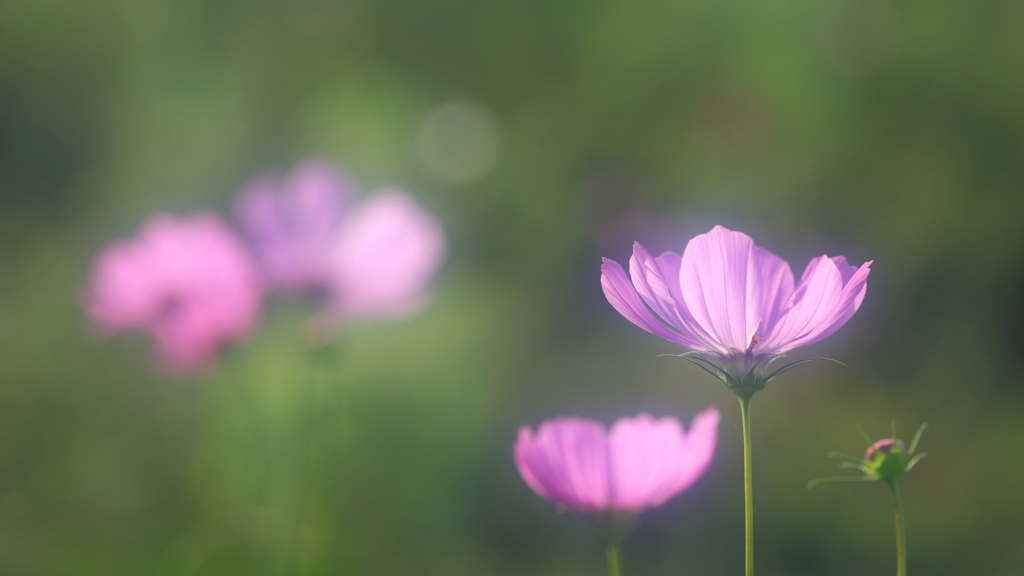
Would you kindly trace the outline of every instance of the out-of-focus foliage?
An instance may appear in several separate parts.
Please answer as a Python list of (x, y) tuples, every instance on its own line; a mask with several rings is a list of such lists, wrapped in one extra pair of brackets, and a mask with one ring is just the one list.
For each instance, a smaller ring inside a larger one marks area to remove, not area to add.
[[(0, 4), (0, 573), (15, 575), (509, 574), (570, 575), (601, 572), (600, 544), (580, 518), (555, 512), (518, 479), (510, 453), (517, 426), (566, 413), (605, 419), (647, 410), (688, 420), (711, 402), (724, 412), (718, 453), (707, 474), (683, 495), (645, 517), (622, 551), (627, 574), (729, 574), (742, 567), (742, 489), (738, 411), (730, 394), (697, 369), (658, 354), (677, 350), (626, 322), (603, 300), (598, 283), (600, 255), (625, 260), (635, 239), (657, 253), (719, 223), (748, 233), (798, 268), (822, 252), (875, 261), (864, 306), (842, 331), (805, 352), (840, 359), (851, 366), (817, 365), (787, 374), (753, 400), (759, 574), (840, 576), (890, 571), (894, 560), (889, 502), (883, 485), (804, 488), (809, 479), (832, 472), (826, 451), (858, 452), (857, 422), (878, 438), (891, 420), (930, 423), (926, 460), (904, 481), (911, 570), (927, 575), (1020, 574), (1024, 568), (1020, 446), (1024, 441), (1024, 34), (1024, 5), (1002, 0), (838, 0), (793, 2), (640, 0), (479, 2), (468, 1), (9, 0)], [(171, 381), (156, 375), (143, 338), (94, 339), (79, 307), (91, 260), (108, 240), (128, 235), (153, 211), (226, 210), (238, 187), (266, 166), (285, 169), (311, 154), (343, 163), (369, 189), (392, 183), (405, 187), (444, 222), (451, 248), (432, 306), (414, 320), (359, 327), (316, 355), (304, 348), (297, 327), (310, 310), (271, 298), (256, 336), (232, 348), (210, 374)], [(417, 150), (417, 129), (433, 109), (451, 100), (478, 102), (501, 133), (493, 171), (475, 180), (438, 177)]]

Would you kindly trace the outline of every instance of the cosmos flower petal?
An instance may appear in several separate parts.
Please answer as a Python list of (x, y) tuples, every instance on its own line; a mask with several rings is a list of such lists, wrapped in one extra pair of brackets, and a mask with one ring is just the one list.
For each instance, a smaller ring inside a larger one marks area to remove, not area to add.
[(687, 308), (703, 329), (732, 354), (747, 350), (760, 322), (759, 299), (754, 297), (757, 289), (758, 273), (753, 240), (743, 234), (717, 225), (713, 230), (690, 240), (683, 254), (680, 269), (681, 292)]
[(258, 177), (244, 187), (236, 202), (236, 216), (252, 246), (268, 283), (287, 290), (301, 290), (319, 286), (323, 280), (323, 255), (341, 217), (343, 208), (352, 192), (352, 184), (344, 173), (330, 164), (319, 161), (307, 161), (297, 167), (283, 179), (271, 174)]
[(872, 262), (869, 261), (856, 270), (849, 278), (830, 314), (817, 324), (812, 330), (800, 337), (793, 340), (786, 345), (786, 350), (793, 348), (810, 344), (821, 340), (829, 336), (845, 324), (859, 308), (866, 294), (867, 280)]
[(679, 292), (678, 274), (679, 256), (671, 253), (667, 253), (656, 259), (639, 243), (635, 243), (633, 256), (630, 261), (630, 277), (635, 290), (652, 310), (679, 333), (681, 339), (687, 342), (686, 346), (692, 349), (712, 352), (717, 350), (716, 344), (703, 330), (686, 308), (683, 300), (675, 297)]
[(613, 507), (620, 510), (641, 509), (652, 502), (659, 494), (659, 489), (669, 483), (675, 471), (675, 464), (685, 439), (682, 427), (673, 417), (656, 420), (646, 413), (631, 419), (623, 418), (615, 422), (610, 431), (611, 472), (613, 489)]
[(789, 264), (764, 248), (758, 247), (744, 234), (717, 226), (709, 232), (692, 238), (681, 257), (669, 251), (654, 259), (640, 244), (635, 244), (630, 266), (630, 279), (618, 264), (606, 259), (602, 263), (602, 284), (607, 299), (622, 315), (643, 329), (695, 351), (721, 359), (723, 368), (738, 382), (752, 370), (796, 347), (818, 341), (830, 335), (852, 317), (864, 299), (871, 261), (860, 267), (850, 266), (844, 257), (820, 257), (811, 261), (796, 286)]
[(339, 225), (325, 258), (327, 286), (335, 309), (345, 317), (357, 319), (373, 316), (405, 317), (416, 312), (429, 301), (429, 283), (443, 262), (447, 250), (444, 232), (438, 220), (418, 204), (409, 194), (397, 189), (385, 189), (370, 195), (351, 210)]
[(244, 337), (250, 332), (257, 318), (262, 288), (256, 267), (241, 243), (219, 217), (208, 212), (181, 218), (168, 215), (156, 215), (144, 223), (135, 239), (114, 242), (97, 257), (86, 297), (86, 312), (102, 330), (111, 333), (134, 329), (147, 332), (157, 343), (157, 354), (166, 369), (173, 373), (195, 371), (207, 365), (222, 344)]
[(842, 277), (840, 271), (833, 261), (825, 255), (812, 260), (809, 264), (794, 291), (784, 315), (762, 341), (760, 348), (776, 351), (785, 351), (792, 342), (810, 333), (830, 316), (838, 303), (843, 290)]
[(659, 494), (654, 497), (654, 502), (663, 501), (684, 490), (694, 483), (705, 471), (712, 461), (717, 441), (717, 431), (720, 420), (720, 414), (713, 405), (696, 416), (686, 437), (685, 443), (675, 459), (675, 472)]
[(604, 427), (599, 421), (564, 417), (556, 420), (544, 422), (535, 435), (521, 432), (515, 447), (516, 461), (521, 473), (531, 487), (539, 486), (538, 494), (570, 508), (589, 511), (607, 509), (609, 502), (608, 451)]
[(686, 347), (693, 345), (693, 341), (671, 329), (655, 317), (642, 300), (620, 264), (608, 259), (603, 259), (601, 281), (603, 291), (608, 301), (619, 313), (639, 327), (651, 333)]
[(537, 494), (567, 507), (586, 512), (595, 512), (608, 510), (636, 512), (662, 503), (691, 485), (705, 470), (713, 455), (719, 413), (712, 407), (697, 417), (690, 433), (686, 434), (678, 420), (670, 417), (656, 419), (646, 414), (617, 420), (607, 434), (601, 424), (594, 421), (564, 417), (544, 422), (534, 436), (528, 428), (521, 429), (514, 450), (516, 463), (524, 480)]
[(782, 259), (763, 248), (757, 247), (754, 251), (754, 266), (756, 271), (757, 285), (756, 289), (750, 292), (754, 299), (751, 313), (756, 313), (760, 320), (758, 331), (760, 335), (768, 334), (779, 320), (794, 290), (794, 279), (789, 264)]

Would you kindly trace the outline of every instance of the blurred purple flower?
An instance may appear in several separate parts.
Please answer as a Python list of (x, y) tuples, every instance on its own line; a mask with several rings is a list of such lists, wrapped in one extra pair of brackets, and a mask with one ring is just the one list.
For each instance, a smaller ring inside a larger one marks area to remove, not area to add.
[(600, 422), (578, 418), (564, 417), (542, 423), (535, 435), (529, 427), (521, 427), (514, 449), (515, 462), (524, 481), (540, 496), (572, 509), (584, 512), (636, 512), (659, 505), (692, 485), (703, 473), (711, 461), (715, 449), (719, 414), (716, 408), (710, 407), (695, 417), (689, 433), (685, 433), (680, 422), (670, 417), (655, 419), (647, 414), (616, 420), (609, 433)]
[(428, 300), (428, 284), (443, 260), (446, 251), (443, 231), (438, 221), (418, 205), (411, 196), (399, 190), (387, 189), (372, 194), (351, 210), (342, 221), (333, 240), (326, 261), (327, 284), (334, 309), (344, 318), (362, 318), (370, 316), (406, 316), (419, 310)]
[(259, 177), (244, 187), (237, 201), (236, 212), (242, 227), (251, 243), (265, 277), (269, 284), (291, 291), (309, 289), (320, 287), (323, 281), (323, 257), (334, 234), (344, 207), (352, 193), (353, 186), (345, 174), (325, 162), (309, 161), (300, 165), (284, 178), (272, 174)]
[(115, 242), (103, 250), (94, 262), (91, 282), (86, 295), (86, 313), (108, 334), (134, 329), (148, 332), (156, 342), (158, 356), (166, 368), (174, 373), (198, 370), (207, 365), (222, 344), (249, 334), (257, 318), (261, 296), (260, 280), (254, 264), (242, 244), (219, 217), (209, 212), (179, 218), (163, 214), (154, 216), (145, 222), (135, 238)]
[(618, 263), (605, 258), (602, 267), (602, 286), (607, 299), (622, 315), (641, 328), (701, 354), (718, 357), (725, 366), (720, 371), (738, 382), (753, 374), (757, 384), (765, 384), (763, 371), (771, 361), (792, 349), (824, 339), (848, 321), (864, 300), (871, 261), (857, 267), (849, 265), (844, 257), (821, 256), (811, 261), (797, 285), (787, 262), (758, 246), (745, 234), (717, 226), (708, 233), (690, 239), (682, 256), (668, 251), (656, 258), (637, 242), (630, 263), (630, 278)]
[(328, 331), (339, 322), (384, 316), (401, 317), (417, 312), (429, 299), (428, 284), (445, 256), (445, 238), (439, 222), (406, 193), (395, 189), (386, 189), (372, 194), (351, 206), (347, 206), (353, 187), (346, 176), (336, 168), (323, 162), (308, 162), (299, 166), (284, 180), (267, 177), (256, 180), (244, 190), (237, 204), (238, 217), (258, 256), (268, 283), (286, 290), (314, 290), (326, 294), (330, 309), (313, 322), (316, 332)]

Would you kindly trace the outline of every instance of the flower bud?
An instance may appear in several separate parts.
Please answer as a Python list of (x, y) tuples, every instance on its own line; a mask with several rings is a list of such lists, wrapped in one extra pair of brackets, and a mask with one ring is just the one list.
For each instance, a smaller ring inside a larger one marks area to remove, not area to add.
[(864, 476), (844, 476), (823, 478), (812, 481), (808, 486), (812, 487), (821, 483), (850, 481), (854, 482), (883, 480), (891, 482), (911, 469), (925, 454), (916, 454), (917, 446), (926, 424), (922, 424), (914, 436), (908, 449), (904, 442), (896, 438), (895, 422), (893, 422), (892, 437), (873, 442), (859, 426), (858, 430), (869, 445), (862, 458), (838, 452), (832, 452), (828, 455), (845, 461), (840, 467), (857, 469), (863, 472)]
[(906, 445), (900, 440), (895, 440), (891, 438), (886, 438), (876, 442), (866, 450), (864, 457), (865, 461), (874, 461), (878, 453), (882, 454), (885, 458), (891, 454), (894, 443), (898, 448), (898, 452), (902, 454), (906, 454)]

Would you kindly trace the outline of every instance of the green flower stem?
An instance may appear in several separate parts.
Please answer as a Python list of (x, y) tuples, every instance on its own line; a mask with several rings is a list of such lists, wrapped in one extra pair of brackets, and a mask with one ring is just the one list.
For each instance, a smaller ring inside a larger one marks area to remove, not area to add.
[(906, 528), (904, 524), (904, 518), (903, 507), (897, 480), (896, 478), (892, 478), (887, 481), (892, 490), (894, 506), (894, 511), (896, 534), (897, 564), (897, 576), (906, 576)]
[(745, 559), (745, 576), (753, 576), (753, 518), (752, 483), (751, 440), (749, 407), (753, 392), (746, 394), (737, 394), (740, 402), (741, 410), (743, 437), (744, 472), (745, 504)]
[(606, 549), (606, 554), (609, 576), (621, 576), (621, 570), (620, 566), (618, 544), (613, 543), (608, 545)]

